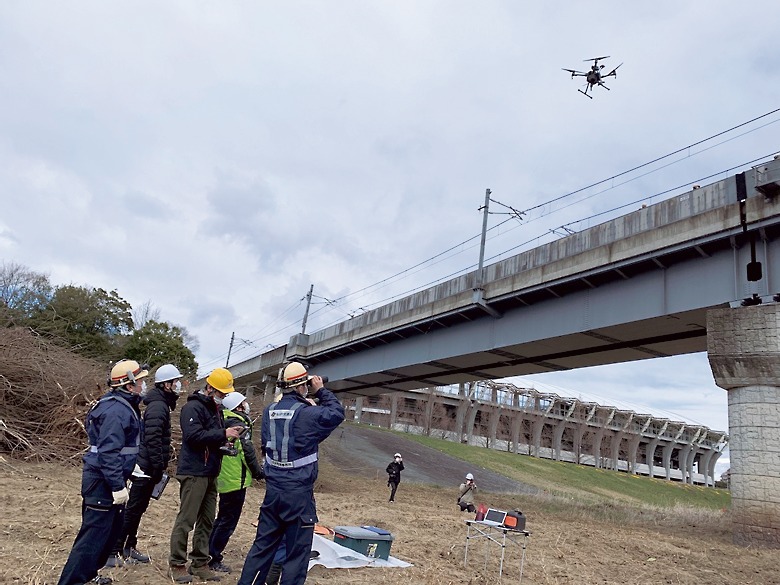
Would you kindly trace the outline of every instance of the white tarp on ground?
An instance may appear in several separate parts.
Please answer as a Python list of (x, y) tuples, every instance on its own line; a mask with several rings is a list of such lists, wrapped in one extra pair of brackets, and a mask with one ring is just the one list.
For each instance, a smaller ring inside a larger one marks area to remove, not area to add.
[(320, 553), (318, 558), (309, 560), (309, 569), (318, 564), (328, 568), (386, 567), (399, 568), (413, 566), (408, 563), (391, 556), (387, 560), (376, 558), (370, 558), (315, 533), (312, 548)]

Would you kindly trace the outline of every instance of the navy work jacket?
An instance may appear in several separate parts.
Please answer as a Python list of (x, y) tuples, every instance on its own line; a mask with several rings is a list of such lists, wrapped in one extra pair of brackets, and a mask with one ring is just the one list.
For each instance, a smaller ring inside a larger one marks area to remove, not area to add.
[(86, 426), (90, 447), (83, 457), (82, 495), (88, 504), (109, 505), (113, 503), (111, 492), (119, 491), (126, 487), (126, 482), (130, 477), (136, 464), (141, 427), (138, 405), (141, 397), (116, 389), (105, 394), (87, 415)]
[[(311, 489), (317, 477), (318, 471), (317, 457), (319, 443), (326, 439), (345, 419), (344, 408), (334, 394), (323, 386), (314, 397), (319, 399), (319, 406), (314, 406), (294, 391), (284, 394), (278, 403), (267, 406), (264, 412), (261, 429), (261, 437), (263, 449), (266, 459), (264, 467), (267, 487), (282, 490)], [(306, 458), (314, 460), (299, 467), (282, 467), (273, 465), (273, 461), (284, 462), (283, 454), (286, 448), (287, 462), (299, 461)], [(271, 412), (289, 411), (294, 410), (290, 419), (273, 418)], [(271, 425), (275, 426), (274, 433), (275, 443), (272, 439)]]

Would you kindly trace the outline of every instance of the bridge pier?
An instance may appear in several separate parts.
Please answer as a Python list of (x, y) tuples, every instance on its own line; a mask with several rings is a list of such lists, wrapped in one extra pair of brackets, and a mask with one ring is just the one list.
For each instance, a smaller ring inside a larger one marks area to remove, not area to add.
[(770, 304), (728, 309), (715, 309), (708, 312), (707, 320), (708, 356), (716, 384), (728, 391), (728, 409), (731, 462), (731, 483), (733, 524), (733, 541), (738, 545), (780, 548), (780, 336), (780, 304)]

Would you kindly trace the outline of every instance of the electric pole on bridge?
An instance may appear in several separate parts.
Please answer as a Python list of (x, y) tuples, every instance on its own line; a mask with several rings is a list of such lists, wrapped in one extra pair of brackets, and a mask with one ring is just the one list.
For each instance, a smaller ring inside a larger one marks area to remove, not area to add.
[(473, 290), (473, 302), (495, 318), (499, 318), (502, 316), (498, 311), (487, 305), (484, 299), (483, 276), (483, 268), (487, 228), (491, 190), (488, 188), (485, 193), (485, 201), (483, 206), (477, 210), (483, 210), (483, 219), (480, 248), (479, 262), (477, 272), (475, 278), (475, 284)]
[(312, 298), (313, 294), (313, 284), (311, 284), (309, 292), (306, 296), (307, 302), (305, 313), (303, 318), (301, 334), (305, 334), (305, 331), (308, 317)]

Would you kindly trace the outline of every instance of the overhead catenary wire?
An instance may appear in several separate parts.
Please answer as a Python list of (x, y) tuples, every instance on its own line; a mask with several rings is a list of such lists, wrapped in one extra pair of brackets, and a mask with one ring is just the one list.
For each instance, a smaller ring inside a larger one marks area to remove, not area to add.
[[(334, 299), (322, 299), (326, 302), (321, 308), (312, 312), (312, 316), (321, 313), (327, 309), (336, 310), (352, 318), (357, 311), (366, 311), (372, 308), (437, 284), (474, 269), (476, 265), (472, 264), (422, 285), (413, 288), (370, 303), (362, 303), (361, 307), (351, 310), (342, 306), (347, 299), (360, 299), (379, 287), (385, 287), (392, 282), (410, 276), (428, 268), (432, 265), (452, 258), (474, 246), (466, 246), (480, 238), (480, 234), (476, 234), (434, 255), (390, 276)], [(722, 136), (779, 112), (780, 107), (761, 115), (661, 156), (596, 182), (520, 211), (510, 205), (491, 199), (496, 203), (510, 210), (507, 214), (508, 218), (489, 228), (487, 232), (494, 232), (507, 223), (522, 219), (524, 225), (591, 198), (602, 193), (686, 159), (681, 159), (660, 167), (564, 206), (541, 214), (534, 218), (525, 218), (530, 212), (538, 210), (557, 202), (654, 164)], [(300, 319), (258, 338), (256, 336), (268, 330), (269, 327), (297, 308), (303, 300), (302, 298), (297, 304), (289, 308), (256, 333), (247, 337), (257, 342), (292, 328)], [(573, 225), (673, 191), (681, 187), (677, 186), (596, 214), (558, 226), (565, 231)], [(543, 238), (545, 234), (541, 234), (492, 256), (486, 260), (493, 260)], [(773, 120), (759, 127), (747, 131), (739, 135), (697, 152), (688, 156), (694, 156), (741, 136), (755, 131), (778, 121)], [(709, 178), (750, 163), (743, 164), (684, 184), (686, 185)], [(224, 358), (224, 354), (206, 363), (214, 363)], [(514, 227), (510, 227), (508, 231), (512, 231), (521, 225), (519, 221)]]

